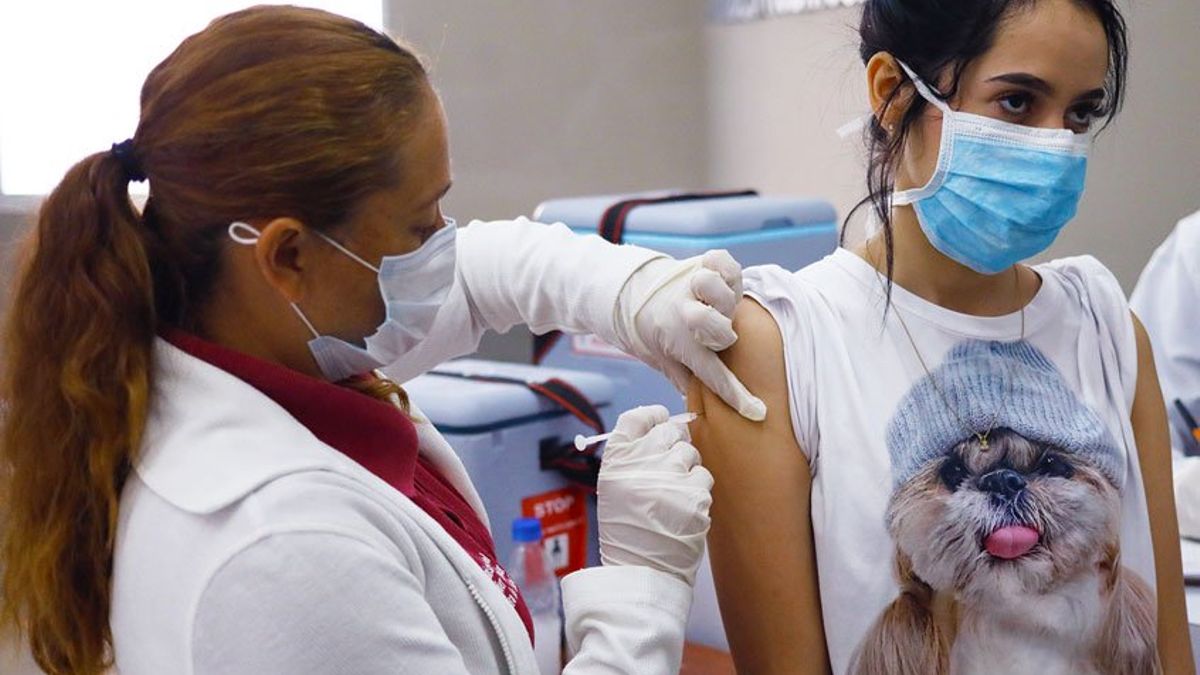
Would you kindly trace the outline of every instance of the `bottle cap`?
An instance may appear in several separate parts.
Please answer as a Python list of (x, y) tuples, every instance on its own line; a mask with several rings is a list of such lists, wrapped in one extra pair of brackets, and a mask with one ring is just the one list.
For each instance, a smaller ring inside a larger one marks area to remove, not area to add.
[(518, 518), (513, 521), (512, 528), (512, 537), (515, 542), (525, 543), (528, 542), (539, 542), (542, 538), (542, 529), (540, 520), (536, 518)]

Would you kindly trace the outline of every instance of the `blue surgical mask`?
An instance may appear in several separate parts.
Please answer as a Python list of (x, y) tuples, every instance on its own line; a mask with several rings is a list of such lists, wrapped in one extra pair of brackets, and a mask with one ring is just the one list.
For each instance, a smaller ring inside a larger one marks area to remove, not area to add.
[(1091, 137), (1067, 130), (1032, 128), (950, 109), (907, 65), (901, 64), (921, 96), (943, 112), (942, 134), (936, 169), (926, 186), (894, 193), (893, 205), (912, 205), (927, 239), (942, 254), (982, 274), (996, 274), (1047, 249), (1075, 214), (1083, 192)]
[[(365, 349), (332, 336), (320, 334), (295, 302), (290, 305), (313, 336), (308, 345), (324, 377), (334, 382), (390, 365), (398, 361), (427, 337), (435, 321), (438, 312), (448, 296), (456, 277), (456, 225), (453, 219), (445, 218), (445, 224), (418, 249), (407, 254), (384, 257), (378, 268), (324, 233), (316, 232), (318, 236), (361, 265), (376, 273), (382, 298), (385, 304), (386, 318), (373, 335), (364, 338)], [(229, 236), (239, 244), (252, 245), (257, 242), (259, 232), (247, 223), (236, 222), (229, 226)]]

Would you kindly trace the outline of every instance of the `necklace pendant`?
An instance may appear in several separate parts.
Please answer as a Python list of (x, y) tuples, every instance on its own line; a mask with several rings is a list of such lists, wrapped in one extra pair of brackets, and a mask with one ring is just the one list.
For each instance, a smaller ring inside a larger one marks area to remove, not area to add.
[(989, 450), (989, 443), (988, 436), (984, 435), (979, 437), (980, 446), (980, 450), (985, 452)]

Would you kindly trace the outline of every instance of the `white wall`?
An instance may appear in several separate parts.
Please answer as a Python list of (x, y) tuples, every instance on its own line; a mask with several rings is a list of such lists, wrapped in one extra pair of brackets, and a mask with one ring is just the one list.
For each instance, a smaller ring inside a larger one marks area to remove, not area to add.
[[(864, 76), (857, 54), (854, 27), (860, 10), (846, 9), (739, 25), (711, 26), (705, 30), (709, 64), (708, 95), (710, 111), (710, 175), (713, 183), (751, 183), (771, 191), (822, 195), (832, 200), (842, 214), (865, 193), (860, 148), (839, 140), (831, 131), (866, 108)], [(1178, 219), (1200, 207), (1200, 2), (1193, 0), (1155, 0), (1133, 3), (1127, 8), (1133, 52), (1128, 104), (1123, 114), (1098, 142), (1091, 164), (1088, 188), (1079, 216), (1046, 255), (1050, 257), (1092, 252), (1110, 266), (1129, 291), (1152, 251)]]

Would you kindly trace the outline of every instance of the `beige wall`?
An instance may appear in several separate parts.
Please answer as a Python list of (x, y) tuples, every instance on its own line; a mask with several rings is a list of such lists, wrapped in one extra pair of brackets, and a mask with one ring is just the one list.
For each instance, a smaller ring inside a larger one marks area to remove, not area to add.
[[(705, 25), (701, 0), (607, 0), (593, 3), (532, 0), (486, 3), (473, 0), (388, 0), (389, 26), (425, 53), (449, 111), (457, 187), (446, 202), (447, 212), (462, 219), (510, 217), (530, 212), (539, 201), (554, 196), (659, 187), (754, 186), (769, 192), (816, 195), (831, 199), (842, 214), (863, 193), (860, 148), (836, 137), (833, 130), (865, 109), (861, 69), (855, 51), (856, 9), (829, 11), (737, 25)], [(1129, 104), (1124, 114), (1098, 144), (1080, 217), (1051, 250), (1050, 255), (1093, 252), (1111, 266), (1129, 290), (1149, 255), (1176, 220), (1200, 205), (1200, 1), (1157, 0), (1135, 3), (1128, 9), (1134, 49)], [(487, 342), (488, 355), (522, 360), (528, 354), (526, 337), (518, 334)], [(0, 208), (0, 256), (22, 218)], [(0, 257), (0, 284), (11, 266)]]
[(866, 112), (863, 68), (857, 59), (853, 25), (861, 7), (784, 17), (742, 24), (715, 24), (704, 29), (709, 68), (706, 94), (709, 111), (709, 179), (715, 185), (751, 185), (767, 192), (818, 196), (831, 200), (842, 215), (861, 197), (863, 179), (858, 144), (838, 138), (835, 131), (847, 121)]
[(1078, 220), (1066, 230), (1050, 253), (1056, 255), (1092, 252), (1112, 268), (1130, 292), (1150, 255), (1179, 219), (1200, 208), (1200, 0), (1145, 0), (1126, 3), (1133, 48), (1127, 108), (1099, 141), (1090, 166), (1089, 186)]
[(16, 245), (28, 232), (37, 200), (25, 198), (0, 197), (0, 317), (2, 317), (8, 301), (10, 279), (15, 265), (14, 256)]
[(518, 0), (492, 4), (470, 0), (390, 0), (388, 22), (394, 34), (411, 42), (426, 55), (449, 115), (456, 187), (445, 204), (449, 213), (461, 217), (502, 218), (528, 213), (544, 198), (573, 194), (695, 184), (705, 179), (704, 45), (699, 39), (704, 18), (695, 0), (606, 0), (602, 2), (563, 2), (559, 0)]
[[(553, 197), (665, 187), (702, 185), (706, 177), (705, 53), (702, 35), (704, 17), (700, 0), (604, 0), (600, 3), (556, 0), (510, 0), (502, 3), (473, 0), (389, 0), (388, 24), (395, 35), (408, 40), (426, 55), (449, 116), (455, 187), (445, 204), (445, 211), (463, 221), (470, 218), (498, 219), (530, 214), (540, 201)], [(527, 332), (515, 328), (508, 336), (488, 337), (483, 351), (490, 357), (527, 361), (530, 351)]]
[[(499, 3), (473, 0), (387, 0), (387, 22), (394, 34), (411, 42), (427, 59), (449, 115), (456, 187), (445, 202), (446, 212), (464, 221), (473, 218), (507, 218), (530, 213), (541, 200), (558, 196), (662, 187), (702, 185), (706, 178), (705, 50), (701, 37), (705, 18), (699, 0), (605, 0), (601, 2), (564, 2), (560, 0), (513, 0)], [(528, 359), (528, 335), (516, 329), (508, 336), (489, 339), (486, 346), (489, 355), (513, 359)], [(10, 238), (20, 219), (0, 212), (0, 245)], [(8, 266), (0, 262), (0, 284)]]
[[(863, 72), (857, 57), (854, 29), (858, 11), (847, 9), (731, 26), (709, 26), (705, 32), (709, 63), (710, 177), (716, 183), (750, 183), (772, 191), (824, 195), (843, 213), (864, 194), (859, 146), (841, 141), (832, 133), (840, 124), (866, 109)], [(1052, 257), (1092, 252), (1111, 267), (1129, 291), (1153, 250), (1177, 220), (1200, 206), (1200, 10), (1197, 0), (1157, 0), (1133, 3), (1127, 8), (1133, 51), (1128, 104), (1123, 114), (1098, 142), (1091, 164), (1088, 190), (1079, 216), (1047, 254)]]

